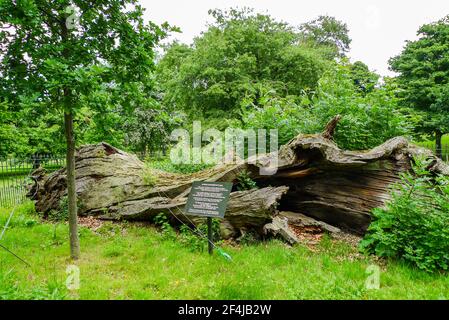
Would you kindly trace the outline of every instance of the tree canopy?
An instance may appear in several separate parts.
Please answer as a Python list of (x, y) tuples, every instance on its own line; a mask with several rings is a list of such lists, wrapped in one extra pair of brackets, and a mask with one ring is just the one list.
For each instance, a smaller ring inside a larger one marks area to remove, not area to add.
[(403, 100), (403, 104), (414, 108), (424, 116), (420, 126), (421, 131), (425, 133), (433, 133), (436, 135), (437, 145), (441, 146), (441, 135), (449, 132), (449, 106), (448, 102), (449, 84), (449, 16), (448, 16), (436, 22), (424, 25), (418, 30), (419, 39), (415, 41), (409, 41), (401, 54), (395, 57), (390, 60), (391, 69), (400, 74), (397, 78), (398, 85), (402, 89), (400, 95)]
[(0, 6), (1, 25), (0, 42), (3, 54), (0, 63), (0, 94), (2, 104), (10, 106), (10, 111), (30, 110), (41, 115), (63, 113), (65, 134), (67, 146), (66, 159), (68, 207), (71, 256), (76, 260), (79, 256), (79, 244), (77, 226), (77, 204), (75, 186), (75, 144), (74, 117), (83, 108), (102, 113), (118, 109), (130, 111), (141, 105), (146, 106), (151, 98), (151, 92), (153, 85), (154, 53), (153, 49), (160, 39), (166, 35), (167, 26), (160, 27), (152, 23), (146, 24), (143, 19), (143, 9), (136, 1), (106, 0), (98, 1), (40, 0), (22, 1), (1, 1)]
[(352, 41), (349, 36), (349, 30), (346, 24), (333, 17), (327, 16), (319, 16), (318, 18), (310, 22), (302, 24), (300, 28), (303, 40), (308, 41), (321, 46), (328, 47), (333, 55), (338, 56), (344, 56), (349, 50)]
[[(106, 120), (108, 115), (118, 113), (124, 117), (132, 115), (132, 110), (137, 106), (144, 107), (153, 97), (154, 46), (164, 37), (169, 29), (168, 24), (160, 27), (152, 23), (146, 24), (143, 20), (143, 9), (134, 0), (126, 1), (71, 1), (65, 0), (43, 1), (2, 1), (0, 5), (1, 25), (0, 41), (3, 54), (0, 61), (0, 98), (10, 113), (10, 127), (12, 132), (17, 128), (27, 131), (26, 126), (22, 126), (21, 121), (26, 121), (30, 130), (43, 133), (42, 129), (62, 132), (62, 124), (61, 117), (54, 121), (37, 121), (41, 119), (48, 119), (48, 114), (55, 115), (64, 111), (74, 112), (75, 125), (82, 130), (77, 130), (81, 138), (89, 125), (89, 120), (95, 118), (97, 133), (104, 133), (98, 138), (104, 138), (112, 134), (116, 124), (111, 125)], [(31, 142), (32, 136), (26, 135), (23, 139)], [(48, 150), (43, 146), (36, 151), (42, 152)], [(8, 150), (1, 151), (4, 155)]]
[(199, 111), (209, 115), (218, 112), (228, 117), (238, 112), (242, 100), (249, 96), (257, 100), (264, 88), (270, 88), (282, 96), (299, 95), (304, 91), (313, 91), (329, 60), (326, 55), (327, 51), (301, 42), (299, 34), (287, 23), (277, 21), (268, 15), (258, 14), (249, 9), (239, 10), (232, 9), (228, 11), (213, 10), (209, 13), (216, 19), (204, 33), (195, 39), (192, 47), (175, 43), (168, 48), (165, 55), (158, 64), (158, 78), (163, 88), (165, 101), (175, 104), (188, 112)]

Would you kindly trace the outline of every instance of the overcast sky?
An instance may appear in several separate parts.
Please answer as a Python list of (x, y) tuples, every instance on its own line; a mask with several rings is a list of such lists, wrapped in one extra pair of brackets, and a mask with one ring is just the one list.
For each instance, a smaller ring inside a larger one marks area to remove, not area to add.
[(388, 70), (388, 59), (400, 53), (406, 41), (416, 39), (416, 30), (423, 24), (438, 20), (449, 14), (449, 0), (343, 0), (238, 0), (140, 0), (143, 6), (147, 9), (145, 14), (147, 19), (160, 24), (166, 21), (181, 28), (182, 34), (175, 34), (172, 38), (188, 44), (205, 29), (206, 23), (212, 21), (208, 15), (208, 10), (213, 8), (248, 7), (254, 8), (259, 12), (268, 13), (275, 18), (297, 26), (304, 22), (309, 21), (320, 15), (330, 15), (347, 23), (352, 41), (351, 48), (349, 55), (352, 61), (360, 60), (364, 62), (372, 69), (383, 75), (389, 75), (393, 74)]

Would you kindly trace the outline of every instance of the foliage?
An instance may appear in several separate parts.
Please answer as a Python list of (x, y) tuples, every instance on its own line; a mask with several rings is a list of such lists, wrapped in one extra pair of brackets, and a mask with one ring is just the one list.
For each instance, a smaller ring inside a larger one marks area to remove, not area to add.
[(65, 196), (61, 198), (59, 205), (59, 209), (57, 210), (51, 210), (48, 215), (48, 220), (54, 222), (63, 222), (68, 220), (68, 200), (67, 196)]
[(176, 239), (177, 236), (175, 231), (169, 222), (169, 220), (166, 214), (161, 212), (154, 219), (154, 221), (155, 225), (159, 227), (164, 238), (171, 239)]
[(261, 242), (260, 235), (255, 232), (251, 230), (243, 233), (239, 238), (239, 244), (247, 246), (251, 246)]
[[(35, 0), (15, 3), (5, 1), (0, 8), (2, 15), (2, 28), (8, 25), (19, 35), (14, 37), (6, 31), (1, 34), (1, 39), (5, 45), (5, 55), (0, 66), (3, 76), (0, 88), (4, 97), (10, 101), (22, 100), (22, 104), (34, 104), (35, 108), (53, 108), (58, 107), (66, 111), (77, 110), (84, 105), (100, 110), (111, 103), (128, 107), (148, 98), (148, 89), (151, 84), (151, 72), (153, 68), (153, 48), (160, 38), (164, 37), (167, 29), (163, 29), (151, 23), (145, 24), (142, 17), (143, 11), (142, 7), (135, 4), (125, 11), (126, 2), (111, 0), (104, 2), (87, 3), (83, 1), (74, 1), (75, 9), (79, 11), (79, 17), (71, 28), (67, 23), (67, 8), (71, 6), (72, 2), (64, 0), (45, 1)], [(70, 91), (61, 96), (62, 89), (70, 87)], [(113, 34), (117, 41), (110, 41), (109, 34)], [(26, 70), (27, 78), (20, 75)], [(134, 1), (127, 1), (132, 5)]]
[(409, 41), (401, 54), (395, 57), (390, 60), (391, 69), (399, 74), (397, 81), (401, 89), (400, 94), (403, 105), (410, 106), (423, 113), (424, 116), (419, 128), (421, 132), (432, 134), (437, 133), (437, 139), (443, 134), (449, 132), (449, 100), (449, 15), (439, 21), (424, 25), (418, 29), (418, 33), (419, 39), (415, 41)]
[(383, 208), (377, 208), (373, 211), (374, 219), (361, 245), (362, 250), (382, 257), (397, 258), (407, 261), (421, 269), (430, 272), (441, 270), (449, 271), (449, 179), (445, 176), (432, 177), (427, 170), (429, 162), (422, 159), (415, 159), (415, 164), (413, 168), (414, 173), (404, 173), (401, 177), (401, 182), (392, 189), (392, 200)]
[(6, 105), (11, 115), (10, 120), (1, 119), (0, 134), (11, 136), (17, 129), (23, 132), (23, 143), (32, 143), (42, 138), (43, 142), (30, 150), (22, 150), (13, 146), (1, 153), (30, 153), (36, 151), (42, 152), (52, 148), (51, 144), (56, 140), (56, 145), (62, 146), (62, 116), (63, 112), (75, 115), (75, 120), (79, 122), (76, 128), (86, 127), (86, 121), (94, 120), (98, 138), (108, 136), (115, 137), (112, 122), (117, 119), (113, 113), (117, 110), (121, 110), (121, 114), (132, 114), (132, 110), (141, 105), (148, 105), (148, 101), (152, 100), (154, 59), (153, 47), (171, 30), (167, 25), (160, 26), (143, 22), (143, 8), (133, 0), (122, 1), (114, 0), (95, 2), (60, 0), (34, 0), (30, 1), (1, 1), (0, 6), (0, 41), (3, 53), (0, 63), (0, 105)]
[(62, 122), (60, 118), (57, 114), (41, 114), (31, 106), (24, 105), (22, 109), (17, 110), (7, 101), (3, 101), (0, 97), (0, 158), (29, 156), (38, 153), (46, 153), (61, 154), (64, 150), (62, 127)]
[(347, 65), (336, 65), (334, 69), (328, 71), (320, 81), (318, 91), (311, 101), (312, 113), (316, 118), (318, 126), (315, 130), (321, 130), (329, 120), (338, 114), (344, 116), (337, 127), (334, 139), (341, 148), (357, 150), (368, 149), (378, 145), (395, 136), (408, 135), (412, 128), (406, 116), (399, 111), (398, 104), (395, 93), (386, 85), (366, 94), (360, 93), (353, 83)]
[(318, 18), (312, 21), (302, 24), (300, 28), (303, 40), (311, 42), (331, 49), (334, 56), (344, 56), (349, 50), (351, 41), (348, 28), (346, 24), (330, 16), (319, 16)]
[[(193, 228), (183, 225), (180, 228), (179, 241), (192, 251), (196, 251), (203, 252), (208, 248), (208, 242), (207, 238), (208, 230), (207, 223), (204, 222), (200, 224)], [(220, 221), (216, 219), (212, 219), (212, 242), (216, 245), (220, 245)]]
[(357, 61), (350, 65), (350, 73), (351, 77), (354, 82), (355, 86), (363, 93), (369, 93), (374, 91), (375, 87), (378, 83), (380, 76), (375, 73), (370, 71), (367, 65), (360, 61)]
[(237, 184), (237, 189), (240, 191), (255, 189), (257, 189), (258, 188), (256, 183), (250, 176), (249, 172), (247, 171), (241, 171), (237, 176), (238, 183)]
[(242, 108), (242, 120), (244, 128), (255, 128), (278, 129), (279, 145), (284, 144), (300, 133), (308, 134), (321, 132), (328, 121), (338, 114), (342, 115), (342, 119), (336, 129), (335, 140), (340, 147), (347, 149), (368, 149), (378, 145), (393, 137), (401, 135), (409, 135), (412, 128), (410, 118), (403, 114), (399, 108), (394, 88), (388, 83), (370, 92), (361, 92), (352, 79), (350, 64), (336, 64), (327, 71), (320, 80), (316, 91), (312, 97), (306, 94), (294, 99), (290, 97), (284, 98), (278, 97), (275, 92), (267, 90), (256, 103), (250, 99), (244, 100), (247, 105)]
[[(207, 238), (208, 228), (206, 223), (201, 223), (195, 227), (183, 224), (179, 227), (179, 232), (176, 231), (169, 222), (168, 216), (162, 212), (155, 217), (154, 222), (161, 230), (162, 238), (178, 241), (192, 251), (203, 251), (207, 248), (208, 244)], [(217, 244), (218, 244), (220, 237), (220, 222), (216, 219), (212, 219), (212, 241)]]
[(248, 96), (254, 96), (256, 101), (260, 93), (260, 88), (270, 87), (282, 96), (298, 94), (305, 90), (313, 90), (326, 65), (326, 60), (319, 50), (306, 45), (302, 46), (297, 44), (298, 36), (292, 27), (283, 22), (278, 22), (268, 15), (256, 14), (250, 9), (238, 10), (232, 9), (228, 11), (213, 10), (209, 13), (215, 18), (215, 22), (208, 26), (208, 30), (194, 40), (194, 44), (190, 47), (176, 43), (168, 47), (164, 56), (158, 64), (157, 77), (164, 93), (163, 102), (181, 108), (191, 115), (197, 116), (200, 111), (207, 118), (230, 118), (235, 117), (242, 100)]
[(182, 119), (181, 115), (171, 112), (158, 103), (154, 105), (146, 108), (138, 107), (134, 112), (132, 117), (128, 117), (125, 122), (123, 127), (125, 132), (124, 142), (128, 146), (134, 147), (135, 150), (147, 151), (147, 149), (152, 150), (161, 150), (162, 148), (166, 148), (169, 143), (169, 136), (173, 129), (180, 124)]
[(318, 130), (318, 125), (316, 120), (308, 108), (303, 107), (302, 105), (297, 103), (293, 97), (284, 98), (277, 96), (276, 92), (267, 90), (263, 94), (256, 102), (251, 99), (244, 99), (242, 110), (242, 126), (247, 129), (267, 129), (267, 135), (266, 139), (268, 147), (270, 141), (269, 132), (270, 129), (277, 130), (278, 134), (278, 145), (282, 145), (286, 143), (298, 134)]
[(167, 172), (175, 173), (188, 174), (194, 173), (211, 167), (211, 165), (203, 163), (199, 164), (182, 164), (184, 163), (177, 164), (173, 163), (167, 156), (167, 158), (157, 159), (150, 159), (152, 158), (147, 159), (147, 165), (152, 168), (160, 170)]

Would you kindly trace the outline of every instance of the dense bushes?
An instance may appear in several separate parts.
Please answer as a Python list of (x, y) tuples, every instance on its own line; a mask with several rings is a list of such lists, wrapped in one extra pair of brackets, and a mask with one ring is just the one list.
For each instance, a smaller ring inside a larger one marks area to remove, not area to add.
[(211, 167), (211, 165), (202, 163), (198, 164), (190, 164), (186, 163), (186, 164), (182, 163), (178, 164), (173, 163), (168, 157), (164, 157), (166, 158), (154, 159), (149, 158), (146, 161), (148, 167), (160, 170), (167, 172), (175, 173), (188, 174), (194, 173)]
[(399, 258), (409, 262), (421, 269), (430, 272), (438, 270), (449, 270), (449, 178), (441, 176), (431, 177), (426, 169), (427, 162), (421, 159), (415, 159), (414, 174), (406, 173), (402, 175), (401, 183), (396, 185), (392, 191), (392, 200), (383, 208), (377, 208), (373, 210), (374, 220), (368, 230), (367, 234), (361, 244), (362, 251), (375, 254), (382, 257)]
[(343, 118), (337, 129), (335, 137), (337, 144), (342, 148), (359, 150), (371, 148), (384, 142), (392, 137), (409, 134), (412, 126), (407, 122), (407, 118), (398, 111), (397, 101), (394, 90), (390, 88), (388, 83), (367, 94), (361, 92), (355, 85), (348, 65), (337, 65), (320, 80), (318, 92), (312, 100), (313, 115), (317, 118), (321, 127), (336, 114), (341, 114)]
[(393, 90), (387, 84), (367, 93), (361, 92), (354, 83), (349, 64), (335, 64), (334, 68), (326, 72), (319, 82), (316, 92), (311, 96), (305, 92), (300, 96), (291, 96), (284, 98), (279, 97), (274, 90), (265, 90), (263, 96), (256, 101), (250, 99), (244, 100), (242, 121), (245, 128), (255, 128), (278, 129), (279, 139), (279, 145), (284, 144), (299, 133), (316, 133), (322, 131), (327, 122), (336, 115), (340, 113), (343, 117), (337, 128), (335, 138), (338, 145), (342, 148), (355, 150), (368, 149), (378, 145), (393, 137), (403, 135), (409, 135), (412, 129), (405, 116), (399, 112)]
[(257, 101), (245, 100), (246, 104), (242, 109), (242, 126), (247, 129), (267, 129), (267, 142), (270, 141), (268, 136), (270, 128), (278, 130), (278, 146), (285, 144), (299, 133), (312, 132), (318, 130), (318, 126), (317, 119), (313, 117), (310, 110), (297, 103), (293, 97), (282, 98), (277, 96), (274, 91), (266, 91), (264, 95)]

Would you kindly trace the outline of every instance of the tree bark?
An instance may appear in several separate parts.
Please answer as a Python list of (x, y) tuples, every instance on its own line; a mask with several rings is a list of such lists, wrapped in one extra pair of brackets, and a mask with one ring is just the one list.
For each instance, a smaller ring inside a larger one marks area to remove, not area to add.
[(65, 131), (67, 146), (66, 158), (67, 174), (67, 186), (68, 208), (69, 233), (71, 258), (75, 260), (79, 258), (80, 254), (80, 249), (78, 233), (77, 204), (77, 198), (75, 182), (75, 139), (73, 129), (73, 113), (65, 111), (64, 115)]
[[(260, 155), (256, 161), (250, 159), (234, 164), (221, 163), (211, 168), (189, 175), (170, 173), (148, 168), (135, 156), (103, 143), (85, 146), (79, 149), (76, 156), (77, 179), (76, 183), (80, 206), (80, 215), (93, 215), (103, 219), (151, 221), (158, 213), (175, 214), (180, 220), (193, 181), (230, 182), (234, 185), (222, 225), (223, 233), (235, 237), (251, 230), (263, 235), (263, 226), (272, 222), (274, 218), (284, 212), (289, 224), (301, 227), (318, 227), (328, 232), (336, 232), (335, 227), (358, 234), (363, 234), (370, 223), (372, 208), (384, 206), (391, 196), (390, 186), (400, 181), (400, 174), (410, 169), (414, 156), (421, 155), (433, 161), (428, 170), (438, 174), (449, 175), (449, 168), (429, 150), (412, 145), (405, 138), (396, 137), (375, 148), (365, 151), (352, 151), (342, 150), (331, 140), (338, 118), (334, 118), (326, 128), (323, 134), (299, 135), (283, 146), (274, 154)], [(35, 185), (30, 193), (36, 201), (36, 211), (45, 213), (58, 208), (60, 199), (66, 192), (66, 170), (62, 169), (46, 176), (35, 173)], [(236, 192), (240, 172), (246, 172), (256, 183), (259, 189)], [(267, 228), (274, 233), (287, 235), (278, 223)], [(272, 175), (264, 175), (266, 168), (273, 168), (272, 161), (276, 161), (277, 171)]]
[[(75, 181), (75, 139), (73, 127), (73, 116), (72, 107), (70, 99), (70, 88), (64, 87), (63, 91), (64, 121), (67, 148), (66, 155), (67, 187), (68, 209), (69, 232), (70, 248), (71, 258), (77, 260), (80, 255), (80, 247), (78, 234), (77, 197)], [(62, 42), (64, 46), (62, 53), (62, 57), (68, 61), (70, 57), (70, 52), (68, 47), (69, 39), (69, 30), (67, 27), (65, 17), (60, 17), (59, 22), (60, 23)]]
[(436, 156), (441, 159), (442, 159), (442, 138), (443, 134), (442, 133), (440, 130), (437, 130), (435, 133), (436, 151)]

